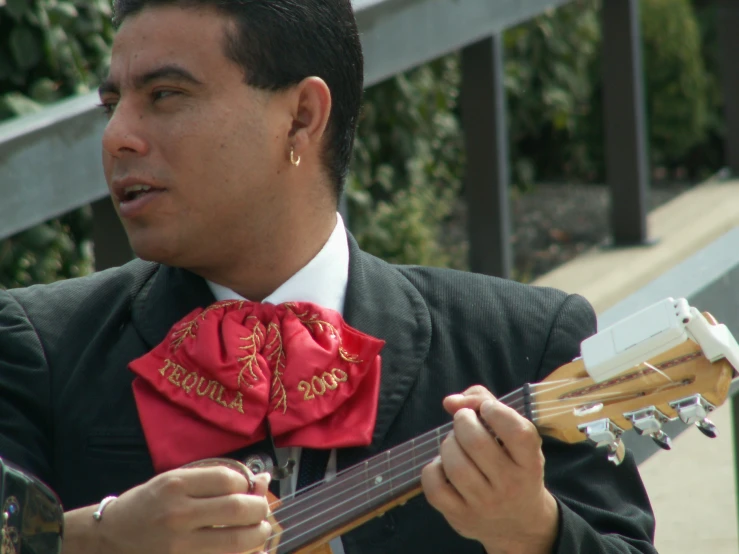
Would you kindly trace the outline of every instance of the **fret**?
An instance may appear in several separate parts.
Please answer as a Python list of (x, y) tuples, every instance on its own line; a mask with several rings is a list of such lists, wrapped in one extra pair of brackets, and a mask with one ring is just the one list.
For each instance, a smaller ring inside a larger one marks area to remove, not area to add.
[(340, 472), (332, 479), (291, 497), (283, 498), (281, 507), (275, 511), (274, 517), (283, 530), (277, 550), (279, 554), (290, 552), (310, 543), (333, 530), (341, 528), (364, 515), (377, 510), (391, 501), (411, 491), (419, 485), (422, 468), (434, 459), (438, 454), (442, 439), (452, 428), (451, 422), (373, 457), (354, 467)]
[(416, 439), (414, 438), (412, 439), (411, 440), (411, 458), (410, 463), (412, 468), (412, 475), (415, 479), (417, 470), (415, 467), (416, 453), (416, 449), (415, 445)]
[(369, 474), (369, 467), (370, 463), (369, 460), (364, 462), (365, 484), (365, 490), (366, 502), (370, 502), (371, 500), (370, 494), (371, 490)]
[(389, 480), (390, 492), (390, 496), (393, 497), (395, 492), (395, 477), (392, 472), (394, 468), (392, 464), (391, 450), (388, 450), (386, 454), (386, 465), (388, 473), (390, 476)]
[(522, 415), (528, 419), (529, 421), (533, 421), (532, 403), (531, 392), (531, 387), (529, 383), (526, 383), (522, 390), (522, 394), (524, 402), (523, 411)]

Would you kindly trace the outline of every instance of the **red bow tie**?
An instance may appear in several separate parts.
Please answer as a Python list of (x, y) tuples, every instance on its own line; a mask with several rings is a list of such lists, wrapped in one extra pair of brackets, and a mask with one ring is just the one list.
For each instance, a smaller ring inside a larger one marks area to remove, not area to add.
[(133, 383), (134, 396), (155, 469), (161, 472), (201, 459), (225, 454), (265, 439), (270, 431), (277, 447), (296, 446), (327, 449), (366, 445), (370, 444), (377, 414), (381, 360), (379, 353), (385, 342), (360, 332), (347, 325), (337, 312), (306, 303), (274, 305), (242, 301), (223, 301), (193, 312), (175, 325), (161, 344), (128, 366), (138, 376)]

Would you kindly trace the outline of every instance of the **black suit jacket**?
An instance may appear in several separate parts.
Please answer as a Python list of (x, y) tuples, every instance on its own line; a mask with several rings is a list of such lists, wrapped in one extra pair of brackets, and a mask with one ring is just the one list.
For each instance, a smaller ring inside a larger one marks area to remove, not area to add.
[[(58, 492), (67, 510), (97, 503), (106, 495), (118, 494), (155, 476), (131, 391), (133, 376), (126, 365), (161, 342), (173, 324), (195, 308), (214, 301), (205, 281), (189, 272), (136, 260), (125, 266), (80, 279), (0, 293), (0, 454), (41, 477)], [(350, 274), (344, 315), (350, 325), (385, 341), (379, 409), (372, 445), (339, 451), (339, 470), (450, 421), (442, 406), (443, 396), (481, 383), (499, 396), (544, 376), (579, 355), (579, 343), (595, 331), (595, 315), (582, 297), (469, 273), (420, 267), (393, 266), (361, 251), (350, 237)], [(545, 438), (546, 484), (558, 501), (562, 517), (556, 553), (655, 552), (652, 546), (653, 522), (649, 502), (631, 456), (618, 468), (607, 462), (604, 454), (584, 443), (572, 446)], [(460, 538), (421, 496), (343, 536), (346, 554), (387, 554), (415, 552), (482, 553), (480, 544)], [(251, 451), (272, 450), (264, 443), (231, 454), (242, 458)]]

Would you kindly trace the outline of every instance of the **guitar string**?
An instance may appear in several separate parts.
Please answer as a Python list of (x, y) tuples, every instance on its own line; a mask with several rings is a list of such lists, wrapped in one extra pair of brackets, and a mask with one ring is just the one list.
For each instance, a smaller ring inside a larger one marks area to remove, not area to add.
[[(428, 464), (433, 458), (417, 462), (418, 455), (414, 454), (413, 460), (409, 460), (409, 463), (413, 463), (412, 467), (391, 477), (390, 482), (391, 488), (400, 488), (410, 484), (414, 484), (421, 478), (413, 476), (403, 481), (399, 485), (392, 482), (410, 472), (414, 472)], [(364, 490), (336, 504), (331, 504), (331, 508), (312, 515), (312, 516), (300, 522), (302, 524), (316, 518), (324, 515), (349, 502), (366, 494), (368, 491)], [(342, 514), (327, 521), (309, 528), (309, 529), (289, 539), (283, 543), (279, 543), (277, 547), (284, 546), (303, 537), (324, 526), (340, 518), (345, 514)], [(358, 487), (375, 481), (377, 477), (393, 471), (393, 469), (389, 469), (374, 475), (370, 478), (351, 487), (342, 491), (345, 492)], [(286, 523), (289, 519), (294, 517), (316, 509), (315, 503), (310, 510), (305, 510), (297, 514), (293, 514), (284, 520), (280, 521), (278, 519), (278, 524)], [(350, 509), (357, 510), (367, 505), (377, 502), (377, 498), (371, 500), (365, 501)], [(436, 452), (439, 446), (436, 446), (421, 454), (427, 456)], [(283, 534), (287, 533), (287, 530), (283, 530), (271, 535), (269, 541)], [(334, 499), (337, 495), (323, 499), (318, 502), (318, 506)], [(427, 446), (436, 441), (433, 439), (425, 442), (422, 446)], [(275, 516), (279, 514), (279, 509), (274, 512)], [(275, 550), (270, 550), (267, 552), (272, 552)]]
[(581, 397), (566, 399), (557, 399), (546, 401), (536, 403), (536, 408), (532, 411), (537, 413), (556, 410), (560, 408), (554, 407), (539, 409), (538, 406), (553, 404), (562, 404), (562, 408), (568, 409), (580, 405), (587, 403), (593, 403), (592, 400), (604, 400), (611, 401), (634, 396), (641, 396), (657, 394), (676, 385), (680, 385), (680, 382), (671, 381), (670, 383), (664, 384), (656, 387), (648, 391), (632, 391), (624, 390), (607, 393), (599, 393), (596, 395), (585, 395)]
[[(314, 496), (328, 494), (328, 491), (333, 488), (341, 488), (342, 484), (337, 477), (342, 477), (341, 472), (329, 481), (324, 480), (320, 481), (311, 487), (300, 492), (300, 499), (288, 506), (293, 509), (300, 504), (304, 504), (315, 500)], [(441, 427), (430, 431), (418, 437), (413, 441), (420, 441), (412, 445), (414, 449), (422, 447), (433, 442), (437, 442), (441, 440), (441, 435), (446, 433), (453, 428), (453, 423), (448, 423)], [(396, 454), (394, 454), (380, 461), (387, 463), (393, 462), (399, 458), (407, 455), (407, 451)], [(515, 390), (501, 398), (500, 401), (519, 395), (523, 394), (523, 388)], [(295, 498), (299, 495), (295, 493), (280, 499), (279, 503), (283, 503)], [(317, 494), (311, 494), (311, 489), (315, 489), (321, 485), (325, 485)], [(512, 404), (510, 406), (520, 414), (525, 415), (519, 408)], [(366, 461), (370, 463), (383, 457), (382, 453), (373, 460), (372, 458)], [(348, 468), (345, 472), (356, 471), (356, 468)], [(291, 517), (301, 515), (305, 512), (298, 512)], [(354, 486), (362, 486), (367, 482), (361, 482)], [(567, 409), (561, 413), (566, 413), (571, 410)], [(306, 511), (312, 509), (312, 506), (305, 510)], [(516, 398), (514, 405), (518, 400)], [(273, 503), (271, 507), (277, 504)], [(341, 490), (343, 493), (346, 489)]]
[[(387, 473), (392, 472), (393, 468), (387, 469), (348, 488), (343, 488), (338, 478), (348, 474), (353, 471), (360, 475), (359, 467), (355, 466), (339, 473), (328, 481), (324, 479), (305, 489), (286, 496), (271, 504), (270, 507), (290, 500), (297, 499), (283, 508), (278, 508), (275, 513), (294, 508), (301, 504), (312, 503), (308, 509), (290, 516), (299, 515), (313, 509), (313, 503), (317, 496), (324, 496), (331, 489), (339, 488), (341, 493), (365, 485), (379, 476), (383, 476)], [(438, 428), (417, 437), (412, 444), (411, 456), (416, 457), (416, 451), (436, 442), (438, 447), (445, 434), (453, 429), (453, 421)], [(381, 454), (365, 461), (364, 471), (369, 470), (369, 464), (376, 461), (383, 463), (389, 463), (408, 455), (410, 451), (406, 451), (388, 456)], [(320, 485), (327, 485), (319, 490), (315, 491)], [(429, 437), (432, 433), (435, 437)]]
[[(329, 520), (313, 526), (282, 543), (278, 543), (274, 548), (266, 552), (275, 552), (279, 547), (283, 547), (288, 545), (303, 538), (316, 530), (344, 517), (346, 513), (342, 513), (329, 519)], [(365, 492), (361, 492), (353, 496), (309, 518), (300, 522), (301, 524), (329, 513), (349, 502), (366, 494)], [(426, 465), (429, 461), (425, 461), (415, 465), (409, 469), (398, 474), (399, 477), (409, 473), (415, 472)], [(421, 480), (419, 477), (412, 476), (395, 487), (399, 488), (410, 484), (412, 485)], [(377, 499), (366, 501), (349, 508), (351, 510), (360, 510), (365, 506), (375, 503)], [(287, 533), (287, 531), (280, 531), (271, 535), (269, 541)]]
[[(345, 513), (342, 513), (319, 525), (315, 525), (283, 542), (279, 543), (266, 552), (276, 552), (278, 548), (286, 546), (305, 537), (316, 530), (344, 517)], [(324, 510), (300, 522), (301, 524), (316, 518), (322, 516), (347, 503), (366, 494), (366, 491), (357, 494), (337, 504), (332, 505), (332, 508)], [(409, 469), (398, 474), (399, 477), (410, 472), (414, 472), (426, 465), (428, 461), (422, 463), (418, 463)], [(377, 501), (377, 499), (365, 501), (349, 509), (352, 510), (358, 510)], [(420, 479), (420, 477), (413, 477), (413, 476), (396, 486), (397, 488), (411, 484)], [(287, 533), (287, 530), (281, 530), (271, 535), (267, 542), (269, 542)], [(327, 502), (332, 499), (327, 498), (322, 502)], [(277, 524), (283, 524), (279, 520)]]
[[(431, 460), (425, 459), (420, 462), (415, 462), (412, 467), (395, 475), (390, 478), (390, 488), (401, 488), (421, 478), (412, 476), (399, 484), (392, 483), (406, 474), (414, 472), (428, 464)], [(280, 547), (284, 547), (337, 520), (342, 518), (345, 514), (340, 514), (318, 525), (313, 526), (284, 542), (278, 544), (266, 552), (276, 552)], [(298, 523), (301, 525), (322, 516), (366, 494), (368, 490), (361, 490), (356, 494), (336, 504), (331, 503), (331, 508), (315, 513), (310, 517)], [(321, 506), (337, 497), (338, 495), (328, 496), (313, 503), (310, 510), (303, 510), (289, 516), (283, 520), (278, 520), (278, 524), (287, 525), (290, 520), (309, 512), (313, 512)], [(379, 477), (394, 470), (385, 470), (340, 492), (345, 493), (374, 481)], [(413, 461), (419, 457), (414, 451), (430, 444), (437, 442), (437, 438), (433, 438), (414, 446)], [(377, 502), (378, 498), (365, 501), (350, 509), (360, 511), (363, 507)], [(271, 535), (268, 542), (288, 532), (287, 530), (281, 530)], [(429, 451), (421, 453), (426, 456), (438, 450), (438, 443)], [(317, 500), (314, 498), (304, 498), (311, 495), (305, 494), (302, 501)], [(278, 509), (272, 514), (277, 517), (283, 509)], [(451, 428), (453, 424), (447, 424), (440, 429), (447, 427)], [(321, 490), (322, 497), (326, 490)], [(288, 507), (293, 507), (298, 504), (293, 504)]]
[[(570, 413), (572, 411), (570, 406), (570, 408), (562, 407), (564, 408), (560, 411), (552, 414), (548, 414), (542, 417), (536, 417), (532, 418), (532, 422), (536, 423), (547, 419)], [(639, 393), (633, 392), (635, 393), (625, 394), (618, 397), (614, 397), (609, 399), (610, 401), (626, 399), (630, 399), (636, 398)], [(665, 385), (654, 390), (651, 394), (655, 394), (661, 392), (665, 388), (669, 387), (669, 385)], [(551, 410), (555, 410), (558, 408), (548, 408), (547, 411)], [(539, 409), (533, 412), (538, 413)]]
[(592, 404), (599, 400), (611, 400), (635, 394), (643, 394), (635, 390), (631, 392), (622, 390), (621, 391), (605, 392), (599, 392), (574, 398), (558, 399), (536, 402), (536, 407), (532, 407), (534, 412), (544, 412), (559, 409), (559, 407), (555, 407), (539, 408), (539, 406), (545, 406), (555, 404), (567, 408), (585, 404)]
[[(331, 496), (327, 494), (329, 490), (339, 488), (341, 494), (356, 488), (364, 486), (376, 479), (394, 471), (394, 467), (374, 474), (371, 478), (367, 478), (348, 488), (344, 488), (337, 478), (342, 476), (341, 472), (329, 481), (323, 480), (302, 491), (283, 497), (270, 505), (270, 509), (277, 504), (282, 504), (297, 497), (299, 499), (283, 507), (278, 507), (272, 514), (277, 515), (282, 512), (293, 509), (301, 504), (311, 503), (308, 508), (293, 514), (289, 514), (285, 521), (298, 516), (315, 509), (315, 501), (324, 502), (338, 495)], [(445, 434), (453, 429), (453, 421), (438, 428), (421, 435), (415, 439), (413, 444), (411, 454), (415, 460), (418, 456), (417, 451), (433, 445), (432, 451), (437, 451)], [(408, 450), (404, 452), (387, 456), (381, 454), (364, 462), (366, 463), (377, 461), (384, 463), (389, 463), (408, 455)], [(352, 471), (357, 471), (357, 467), (346, 469), (345, 475)], [(421, 466), (425, 465), (429, 461), (424, 461)], [(325, 497), (322, 501), (316, 497)], [(421, 452), (422, 456), (429, 452)], [(366, 465), (365, 472), (370, 467)], [(366, 490), (359, 495), (365, 494)], [(322, 485), (326, 486), (318, 489)]]
[[(544, 393), (567, 385), (588, 379), (586, 376), (585, 378), (562, 380), (555, 381), (547, 383), (540, 383), (529, 385), (529, 388), (536, 388), (547, 387), (549, 391), (536, 392), (532, 394), (529, 394), (529, 397), (534, 397)], [(431, 443), (437, 442), (436, 450), (438, 447), (442, 432), (445, 433), (452, 428), (452, 424), (448, 424), (425, 434), (428, 435), (434, 434), (434, 437), (413, 445), (414, 453), (415, 458), (415, 449), (423, 447)], [(331, 487), (330, 485), (329, 487), (322, 489), (317, 493), (309, 494), (310, 489), (301, 491), (302, 497), (300, 501), (290, 505), (285, 508), (293, 508), (299, 504), (313, 500), (319, 494), (322, 496), (326, 494)], [(509, 406), (520, 412), (513, 404), (523, 401), (525, 402), (525, 395), (523, 392), (524, 388), (519, 388), (499, 399), (499, 401), (503, 402), (508, 399), (518, 395), (519, 396), (523, 394), (523, 397), (515, 399)], [(348, 489), (342, 489), (342, 493), (364, 485), (393, 470), (387, 470), (377, 474), (375, 474), (372, 479), (368, 479), (353, 486)], [(542, 421), (560, 414), (568, 413), (570, 410), (568, 406), (566, 409), (560, 409), (560, 412), (555, 414), (551, 414), (541, 417), (536, 417), (532, 418), (532, 422)], [(643, 363), (646, 367), (668, 379), (670, 378), (653, 366), (647, 363)], [(584, 401), (593, 399), (593, 395), (589, 395), (580, 398), (578, 401), (571, 401), (572, 405), (580, 404)], [(401, 456), (407, 455), (407, 452), (389, 457), (384, 461), (388, 463)], [(303, 510), (289, 516), (287, 519), (298, 517), (308, 510)], [(619, 393), (600, 393), (599, 395), (594, 395), (597, 397), (603, 398)], [(427, 464), (429, 461), (424, 461), (423, 463), (411, 469), (410, 471), (414, 471), (420, 467)], [(367, 492), (360, 492), (360, 494), (345, 501), (344, 503), (353, 499)], [(335, 487), (341, 485), (334, 479), (332, 479), (334, 482), (332, 486)], [(284, 510), (278, 508), (275, 512), (275, 515)], [(546, 402), (547, 403), (556, 403), (560, 401), (555, 400)], [(280, 501), (282, 502), (291, 497), (296, 495), (291, 495)], [(622, 398), (632, 396), (631, 394), (620, 397)], [(329, 497), (322, 501), (325, 502), (331, 498)], [(554, 410), (558, 408), (551, 408), (548, 410)], [(316, 486), (321, 485), (320, 481)], [(322, 515), (324, 512), (317, 515)], [(421, 435), (422, 438), (425, 435)], [(407, 483), (403, 483), (404, 486)], [(619, 397), (614, 398), (618, 399)]]
[[(345, 514), (340, 514), (319, 525), (315, 525), (282, 543), (278, 543), (275, 547), (271, 548), (266, 552), (275, 552), (278, 548), (286, 546), (293, 542), (297, 541), (316, 530), (342, 518)], [(424, 459), (421, 463), (417, 463), (411, 468), (393, 476), (390, 481), (391, 491), (393, 487), (400, 488), (413, 483), (421, 478), (413, 476), (397, 485), (393, 485), (393, 481), (410, 472), (414, 472), (428, 464), (429, 460)], [(336, 504), (332, 504), (330, 509), (327, 509), (313, 515), (309, 518), (301, 521), (300, 524), (304, 524), (309, 521), (324, 515), (355, 499), (367, 494), (366, 490), (358, 493)], [(374, 481), (378, 477), (393, 470), (386, 470), (341, 492), (346, 492), (350, 490)], [(376, 498), (371, 500), (365, 501), (351, 508), (353, 510), (359, 510), (365, 506), (375, 503), (379, 500)], [(297, 514), (293, 514), (284, 520), (279, 522), (280, 524), (285, 523), (290, 519), (307, 512), (309, 510), (305, 510)], [(272, 540), (288, 532), (284, 530), (272, 534), (269, 540)], [(431, 443), (436, 441), (436, 439), (431, 439), (414, 447), (426, 446)], [(331, 496), (318, 502), (318, 506), (332, 500)], [(438, 445), (429, 452), (423, 453), (428, 456), (431, 452), (435, 452), (438, 447)], [(277, 510), (274, 515), (277, 516), (280, 510)], [(313, 510), (318, 509), (314, 503)], [(418, 458), (415, 454), (413, 458)]]
[[(412, 440), (421, 442), (413, 444), (413, 448), (425, 445), (428, 441), (423, 442), (425, 438), (434, 435), (434, 437), (429, 439), (431, 441), (436, 441), (438, 436), (443, 433), (446, 433), (453, 428), (453, 423), (449, 422), (436, 429), (433, 429), (417, 437)], [(336, 482), (338, 477), (351, 471), (356, 471), (356, 468), (347, 468), (344, 472), (340, 472), (329, 481), (323, 480), (300, 491), (300, 497), (304, 503), (308, 498), (308, 492), (312, 489), (325, 484), (334, 483), (321, 491), (323, 493), (330, 488), (342, 485)], [(499, 401), (503, 402), (507, 399), (522, 393), (523, 389), (522, 387), (500, 398)], [(280, 499), (279, 503), (292, 499), (298, 496), (298, 492), (285, 496)], [(408, 453), (404, 452), (390, 457), (382, 461), (389, 462), (407, 454)], [(363, 462), (370, 463), (374, 460), (380, 460), (385, 454), (380, 454)], [(296, 506), (299, 502), (296, 502), (290, 506)], [(273, 505), (278, 503), (276, 501)]]
[[(550, 387), (545, 391), (535, 392), (528, 395), (529, 401), (534, 399), (541, 394), (550, 393), (558, 388), (562, 388), (583, 381), (591, 379), (589, 376), (575, 379), (555, 381), (551, 383), (564, 383), (554, 387)], [(648, 362), (643, 362), (632, 367), (635, 369), (643, 365), (647, 369), (663, 377), (672, 383), (676, 382), (666, 374)], [(554, 402), (558, 402), (560, 400), (556, 399), (551, 401), (537, 402), (537, 404), (541, 404)], [(526, 396), (514, 402), (526, 402)], [(547, 385), (547, 382), (529, 386), (533, 387), (539, 385)], [(511, 403), (512, 408), (515, 403)]]

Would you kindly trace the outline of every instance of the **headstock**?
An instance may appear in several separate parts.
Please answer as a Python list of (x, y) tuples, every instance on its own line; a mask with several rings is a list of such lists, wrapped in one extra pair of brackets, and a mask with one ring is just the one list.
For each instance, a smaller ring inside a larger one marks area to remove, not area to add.
[[(665, 350), (655, 354), (660, 348), (647, 349), (651, 355), (640, 363), (615, 371), (613, 363), (606, 376), (588, 373), (587, 358), (579, 358), (555, 371), (543, 382), (531, 386), (529, 396), (532, 419), (542, 435), (549, 435), (570, 443), (587, 440), (609, 448), (609, 459), (616, 463), (622, 462), (625, 451), (621, 441), (622, 432), (632, 428), (639, 434), (650, 437), (662, 448), (670, 449), (670, 439), (662, 429), (663, 423), (680, 418), (685, 424), (695, 424), (706, 436), (715, 437), (718, 431), (706, 416), (726, 400), (735, 371), (730, 360), (736, 363), (739, 349), (731, 334), (708, 314), (700, 314), (693, 307), (690, 317), (679, 316), (685, 332), (683, 340), (673, 331)], [(723, 345), (718, 347), (705, 337), (706, 333), (718, 336)], [(640, 349), (630, 344), (624, 351), (630, 355)], [(653, 340), (653, 329), (647, 332), (647, 340)]]

